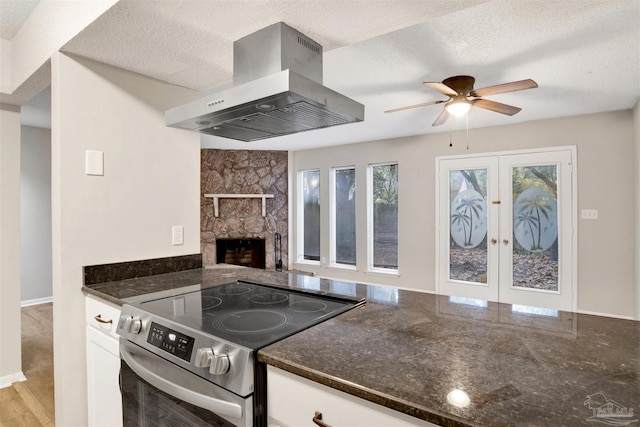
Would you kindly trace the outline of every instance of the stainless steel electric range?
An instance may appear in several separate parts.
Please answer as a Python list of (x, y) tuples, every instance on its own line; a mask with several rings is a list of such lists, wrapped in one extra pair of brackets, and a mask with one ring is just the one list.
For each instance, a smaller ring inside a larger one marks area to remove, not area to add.
[(117, 331), (120, 336), (121, 372), (124, 426), (252, 426), (261, 427), (267, 425), (266, 402), (266, 367), (256, 361), (256, 354), (259, 349), (362, 304), (364, 300), (349, 299), (330, 295), (313, 294), (241, 281), (155, 299), (123, 305), (122, 312)]

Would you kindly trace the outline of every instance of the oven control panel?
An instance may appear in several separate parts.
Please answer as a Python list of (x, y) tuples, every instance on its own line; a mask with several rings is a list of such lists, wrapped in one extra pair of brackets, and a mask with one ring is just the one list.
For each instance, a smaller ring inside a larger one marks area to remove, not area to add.
[(121, 320), (117, 332), (120, 337), (120, 346), (123, 347), (123, 341), (128, 341), (208, 381), (226, 389), (240, 396), (249, 396), (254, 392), (254, 352), (250, 349), (224, 340), (164, 317), (147, 312), (132, 304), (126, 303), (122, 307)]
[(165, 351), (186, 361), (190, 360), (195, 339), (188, 336), (151, 321), (151, 324), (147, 338), (147, 342), (152, 345)]

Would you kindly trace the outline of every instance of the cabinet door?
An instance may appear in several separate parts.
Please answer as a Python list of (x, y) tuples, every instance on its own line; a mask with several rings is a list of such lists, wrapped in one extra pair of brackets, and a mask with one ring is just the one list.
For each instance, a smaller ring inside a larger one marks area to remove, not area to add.
[(120, 361), (118, 336), (115, 331), (120, 314), (120, 307), (89, 296), (85, 299), (86, 321), (86, 333), (88, 422), (88, 426), (122, 427), (122, 406), (119, 382)]
[(268, 394), (267, 399), (269, 423), (269, 427), (316, 427), (312, 420), (317, 410), (322, 414), (322, 421), (332, 427), (430, 427), (435, 425), (325, 386), (297, 376), (274, 367), (268, 366)]
[(122, 426), (122, 405), (119, 384), (119, 372), (120, 368), (119, 345), (117, 340), (91, 326), (87, 326), (87, 370), (89, 426), (98, 426), (113, 427)]

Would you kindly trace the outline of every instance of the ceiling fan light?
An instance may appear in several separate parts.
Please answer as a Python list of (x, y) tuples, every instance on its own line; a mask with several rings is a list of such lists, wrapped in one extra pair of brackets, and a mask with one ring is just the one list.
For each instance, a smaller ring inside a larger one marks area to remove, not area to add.
[(457, 99), (450, 102), (446, 105), (446, 110), (452, 115), (458, 117), (464, 116), (471, 108), (471, 104), (467, 100), (463, 99)]

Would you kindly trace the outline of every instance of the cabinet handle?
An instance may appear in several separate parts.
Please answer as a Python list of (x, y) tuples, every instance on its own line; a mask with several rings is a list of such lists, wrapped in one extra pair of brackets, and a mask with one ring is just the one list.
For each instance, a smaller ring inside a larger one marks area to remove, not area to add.
[(98, 322), (104, 324), (112, 324), (113, 322), (113, 320), (105, 320), (101, 318), (101, 314), (99, 314), (94, 317), (94, 319)]
[(315, 414), (312, 420), (315, 424), (321, 427), (332, 427), (322, 421), (323, 416), (321, 412), (317, 411), (315, 411)]

